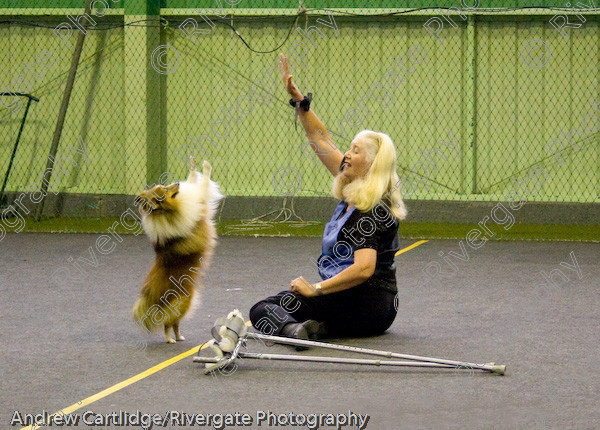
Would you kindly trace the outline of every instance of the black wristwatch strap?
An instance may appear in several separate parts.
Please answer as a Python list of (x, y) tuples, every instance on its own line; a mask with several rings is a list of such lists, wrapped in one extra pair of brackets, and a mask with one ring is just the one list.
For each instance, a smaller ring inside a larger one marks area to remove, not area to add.
[(303, 100), (298, 102), (291, 99), (290, 98), (289, 104), (295, 108), (295, 127), (297, 131), (297, 129), (298, 107), (302, 108), (305, 112), (309, 111), (312, 98), (312, 93), (309, 92), (303, 99)]
[(300, 107), (304, 109), (304, 111), (309, 111), (310, 107), (310, 104), (312, 100), (312, 93), (309, 92), (307, 96), (305, 96), (303, 100), (300, 103)]
[(290, 105), (296, 108), (298, 106), (304, 109), (304, 111), (308, 111), (310, 108), (310, 104), (312, 100), (312, 93), (309, 92), (306, 97), (305, 95), (302, 101), (295, 101), (292, 99), (289, 100)]

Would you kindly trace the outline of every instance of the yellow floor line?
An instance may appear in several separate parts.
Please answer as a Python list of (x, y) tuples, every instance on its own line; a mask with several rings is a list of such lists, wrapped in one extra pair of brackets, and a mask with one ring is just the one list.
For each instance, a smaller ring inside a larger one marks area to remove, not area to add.
[[(204, 343), (163, 362), (145, 371), (112, 386), (77, 403), (67, 407), (51, 415), (52, 416), (63, 414), (69, 414), (101, 399), (120, 390), (145, 378), (175, 363), (196, 353), (200, 348), (205, 349)], [(35, 425), (21, 428), (21, 430), (31, 430), (40, 428), (42, 426)]]
[(417, 242), (416, 242), (409, 246), (405, 248), (398, 251), (395, 255), (396, 256), (397, 256), (414, 248), (421, 245), (422, 244), (428, 242), (428, 240), (422, 240)]

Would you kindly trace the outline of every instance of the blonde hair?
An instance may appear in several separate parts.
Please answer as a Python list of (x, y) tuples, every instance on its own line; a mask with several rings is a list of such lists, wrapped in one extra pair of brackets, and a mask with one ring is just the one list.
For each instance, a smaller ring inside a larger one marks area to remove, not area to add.
[(371, 164), (365, 176), (345, 183), (340, 173), (334, 179), (333, 192), (335, 197), (355, 206), (359, 210), (365, 212), (369, 211), (382, 202), (396, 219), (401, 220), (406, 219), (407, 211), (398, 188), (399, 180), (396, 170), (396, 152), (392, 139), (386, 134), (369, 130), (363, 130), (356, 134), (355, 138), (361, 138), (364, 143), (364, 148), (367, 154), (367, 160)]

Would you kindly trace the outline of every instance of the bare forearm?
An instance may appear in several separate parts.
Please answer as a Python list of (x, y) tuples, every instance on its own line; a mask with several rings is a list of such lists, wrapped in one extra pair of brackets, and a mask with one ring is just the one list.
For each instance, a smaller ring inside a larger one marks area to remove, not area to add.
[(299, 118), (305, 131), (307, 137), (312, 140), (326, 140), (330, 142), (332, 141), (330, 136), (325, 126), (312, 109), (310, 109), (307, 111), (301, 108), (298, 109), (299, 114)]
[(299, 117), (308, 139), (308, 142), (315, 153), (323, 163), (334, 176), (338, 173), (339, 166), (343, 157), (342, 153), (335, 145), (325, 126), (320, 120), (313, 110), (305, 111), (301, 107), (299, 110)]
[(292, 100), (297, 103), (297, 110), (300, 120), (308, 138), (311, 147), (321, 161), (334, 176), (338, 174), (339, 167), (342, 161), (343, 157), (342, 153), (336, 148), (325, 126), (311, 109), (307, 111), (302, 108), (298, 107), (298, 103), (302, 101), (304, 97), (296, 85), (293, 83), (289, 68), (289, 63), (285, 55), (280, 54), (280, 58), (279, 67), (286, 90), (292, 96)]
[(373, 271), (367, 267), (362, 267), (356, 264), (353, 264), (336, 275), (326, 280), (321, 282), (321, 287), (323, 294), (326, 294), (338, 292), (346, 290), (356, 286), (368, 280), (372, 276)]

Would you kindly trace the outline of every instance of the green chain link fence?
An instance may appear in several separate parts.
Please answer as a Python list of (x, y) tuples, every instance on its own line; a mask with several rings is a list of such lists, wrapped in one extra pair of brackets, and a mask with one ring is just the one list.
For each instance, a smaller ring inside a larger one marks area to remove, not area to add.
[[(83, 14), (83, 1), (46, 9), (20, 9), (0, 4), (2, 46), (0, 80), (0, 174), (6, 181), (3, 197), (3, 230), (35, 229), (36, 223), (66, 218), (66, 231), (89, 231), (89, 220), (104, 221), (91, 229), (99, 232), (133, 206), (133, 196), (146, 186), (185, 178), (189, 154), (211, 162), (215, 179), (229, 199), (293, 198), (299, 213), (303, 205), (330, 204), (315, 198), (330, 196), (331, 181), (311, 149), (284, 92), (277, 67), (279, 51), (289, 56), (295, 80), (303, 93), (313, 92), (312, 106), (344, 152), (355, 133), (365, 128), (387, 132), (396, 144), (401, 191), (408, 202), (513, 202), (526, 197), (527, 202), (600, 204), (600, 83), (598, 77), (600, 56), (598, 12), (583, 4), (576, 10), (565, 8), (501, 9), (467, 8), (461, 3), (440, 8), (391, 9), (357, 6), (345, 9), (328, 5), (269, 4), (270, 10), (243, 0), (219, 10), (224, 2), (188, 2), (129, 8), (127, 4), (96, 0), (88, 20)], [(50, 149), (77, 39), (80, 32), (86, 35), (58, 149), (53, 155)], [(40, 191), (49, 154), (55, 160), (46, 200)], [(259, 206), (251, 211), (227, 211), (231, 218), (248, 219), (267, 210)], [(33, 96), (25, 119), (28, 98), (17, 93)], [(40, 221), (34, 219), (43, 204)]]

